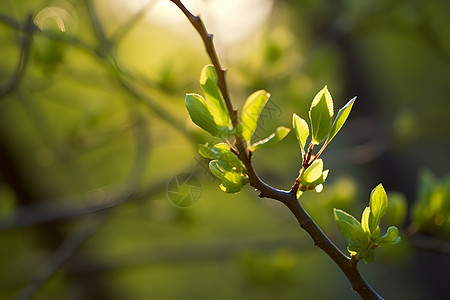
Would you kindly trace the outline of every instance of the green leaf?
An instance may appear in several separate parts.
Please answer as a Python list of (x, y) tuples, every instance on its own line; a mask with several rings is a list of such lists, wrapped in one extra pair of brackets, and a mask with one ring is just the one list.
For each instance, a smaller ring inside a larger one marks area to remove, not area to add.
[(371, 212), (370, 207), (366, 207), (362, 214), (361, 223), (362, 227), (366, 233), (371, 233), (369, 226), (369, 221)]
[(227, 193), (236, 193), (240, 191), (243, 185), (242, 174), (238, 172), (231, 166), (224, 161), (220, 160), (213, 160), (209, 163), (209, 167), (212, 173), (222, 181), (220, 188)]
[(330, 131), (331, 127), (331, 122), (333, 114), (333, 102), (330, 94), (326, 86), (317, 94), (312, 102), (311, 107), (309, 113), (310, 118), (312, 127), (312, 144), (318, 144), (324, 140), (328, 135)]
[(387, 196), (382, 184), (380, 184), (372, 190), (370, 197), (370, 209), (369, 226), (370, 232), (374, 232), (379, 224), (381, 219), (386, 213), (388, 206), (388, 201)]
[(302, 191), (309, 190), (313, 190), (313, 189), (318, 193), (322, 191), (323, 189), (323, 185), (322, 185), (325, 181), (328, 175), (329, 171), (330, 170), (324, 170), (318, 178), (314, 181), (310, 183), (307, 183), (303, 181), (301, 183), (300, 190), (304, 190)]
[(207, 145), (199, 145), (199, 151), (201, 155), (212, 160), (209, 164), (209, 168), (214, 175), (221, 180), (220, 188), (227, 193), (236, 193), (240, 191), (243, 185), (248, 183), (247, 170), (242, 162), (231, 150), (229, 145), (225, 143), (218, 143), (211, 148)]
[(368, 242), (362, 245), (357, 244), (353, 242), (349, 242), (347, 249), (351, 255), (357, 259), (363, 259), (365, 263), (369, 263), (373, 261), (375, 254), (374, 248), (371, 247), (373, 246), (368, 240)]
[(301, 181), (301, 184), (305, 186), (309, 185), (317, 180), (321, 177), (323, 169), (323, 163), (322, 159), (317, 159), (309, 166), (303, 174)]
[(225, 143), (218, 143), (211, 148), (207, 144), (205, 145), (199, 144), (199, 152), (203, 157), (216, 160), (220, 160), (228, 164), (230, 168), (234, 168), (236, 172), (246, 173), (246, 169), (244, 165), (240, 159), (231, 151), (229, 145)]
[(218, 79), (216, 71), (212, 65), (206, 65), (202, 70), (200, 77), (200, 84), (205, 94), (206, 102), (209, 110), (214, 119), (216, 124), (223, 127), (228, 127), (230, 120), (229, 114), (224, 102), (222, 94), (218, 86), (217, 81)]
[(301, 149), (302, 155), (302, 157), (305, 153), (304, 147), (305, 148), (306, 141), (309, 135), (309, 128), (307, 122), (294, 113), (293, 116), (293, 128), (298, 141)]
[(371, 234), (371, 238), (372, 240), (377, 239), (380, 237), (380, 233), (381, 231), (379, 226), (377, 226), (373, 232)]
[(363, 247), (368, 244), (369, 240), (368, 235), (364, 231), (360, 223), (351, 215), (339, 209), (334, 209), (334, 216), (335, 220), (338, 225), (341, 232), (350, 244), (352, 244)]
[(310, 189), (314, 188), (324, 183), (328, 175), (329, 171), (330, 170), (324, 170), (321, 175), (320, 177), (310, 184)]
[(356, 244), (353, 242), (349, 242), (349, 246), (348, 244), (347, 249), (351, 255), (352, 256), (357, 257), (355, 258), (361, 259), (360, 255), (363, 250), (364, 250), (364, 246), (359, 246), (361, 245)]
[(281, 126), (277, 128), (275, 132), (270, 135), (265, 139), (259, 141), (255, 143), (251, 146), (252, 151), (253, 151), (260, 148), (265, 148), (270, 147), (275, 145), (285, 138), (290, 131), (290, 129), (282, 126)]
[(401, 238), (399, 236), (398, 228), (394, 226), (390, 226), (387, 230), (386, 234), (377, 240), (376, 244), (379, 246), (383, 246), (395, 244), (399, 242), (400, 242)]
[(192, 121), (197, 125), (214, 136), (218, 136), (222, 133), (228, 128), (222, 127), (217, 125), (214, 118), (205, 101), (202, 96), (195, 94), (187, 94), (185, 98), (185, 104), (186, 106)]
[(200, 144), (198, 145), (199, 149), (199, 154), (205, 158), (211, 159), (215, 159), (216, 157), (214, 152), (212, 151), (210, 146), (209, 146), (207, 142), (206, 144)]
[(344, 124), (349, 115), (353, 105), (356, 99), (356, 97), (352, 99), (344, 106), (339, 110), (334, 122), (332, 126), (326, 143), (328, 144), (334, 137), (337, 134)]
[(251, 94), (246, 100), (244, 104), (241, 117), (242, 121), (242, 136), (246, 141), (250, 141), (253, 134), (256, 129), (258, 120), (260, 115), (270, 96), (271, 95), (264, 90), (260, 90)]
[(218, 143), (211, 148), (211, 152), (214, 154), (214, 158), (217, 159), (221, 159), (223, 160), (229, 155), (231, 159), (233, 159), (236, 161), (240, 161), (235, 154), (231, 152), (230, 147), (228, 144), (224, 143)]

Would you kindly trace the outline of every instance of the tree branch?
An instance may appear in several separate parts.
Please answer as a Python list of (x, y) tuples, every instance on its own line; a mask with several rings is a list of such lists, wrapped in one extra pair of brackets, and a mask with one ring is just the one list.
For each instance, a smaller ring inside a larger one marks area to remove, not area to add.
[[(238, 156), (247, 169), (250, 185), (260, 191), (260, 197), (270, 198), (281, 202), (286, 205), (293, 214), (303, 229), (310, 235), (313, 240), (315, 245), (321, 249), (336, 263), (346, 276), (351, 284), (352, 288), (364, 299), (384, 299), (371, 288), (358, 271), (357, 266), (358, 260), (344, 255), (336, 246), (321, 230), (302, 207), (297, 199), (295, 190), (285, 191), (276, 189), (263, 182), (258, 176), (251, 163), (246, 145), (241, 138), (236, 138), (236, 145), (239, 151)], [(210, 59), (218, 75), (218, 86), (223, 95), (233, 126), (237, 127), (237, 111), (233, 107), (229, 94), (225, 78), (225, 71), (220, 64), (212, 39), (212, 35), (208, 33), (201, 18), (192, 14), (179, 0), (171, 0), (183, 13), (197, 31), (201, 38)]]
[(213, 42), (213, 35), (207, 32), (207, 30), (201, 18), (192, 14), (181, 2), (180, 0), (171, 0), (184, 14), (196, 30), (200, 36), (204, 44), (206, 50), (209, 56), (218, 76), (218, 86), (221, 91), (227, 108), (232, 122), (233, 127), (236, 127), (238, 123), (237, 116), (237, 111), (233, 106), (229, 94), (225, 77), (226, 71), (221, 65), (216, 52)]

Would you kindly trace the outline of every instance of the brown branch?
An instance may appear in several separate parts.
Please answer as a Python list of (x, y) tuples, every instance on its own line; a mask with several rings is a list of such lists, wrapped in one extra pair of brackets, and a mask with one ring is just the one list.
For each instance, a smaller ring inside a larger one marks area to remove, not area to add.
[[(281, 202), (286, 205), (293, 214), (303, 229), (310, 235), (313, 240), (315, 245), (321, 249), (336, 263), (346, 276), (351, 284), (352, 288), (364, 299), (384, 299), (371, 288), (358, 271), (357, 266), (358, 260), (351, 258), (343, 254), (320, 229), (303, 208), (298, 201), (294, 190), (286, 191), (276, 189), (268, 185), (261, 180), (254, 169), (249, 157), (245, 142), (240, 138), (236, 138), (236, 144), (238, 151), (238, 156), (247, 169), (250, 185), (260, 191), (260, 197), (270, 198)], [(222, 68), (216, 53), (212, 39), (212, 35), (208, 33), (201, 18), (190, 13), (184, 5), (178, 0), (171, 0), (184, 14), (200, 35), (205, 47), (207, 53), (218, 75), (218, 85), (223, 95), (233, 126), (237, 127), (237, 112), (233, 107), (228, 91), (225, 76), (225, 70)]]
[(233, 106), (229, 94), (225, 77), (226, 71), (221, 65), (216, 52), (213, 42), (213, 35), (207, 32), (207, 30), (201, 18), (192, 14), (179, 0), (171, 0), (184, 14), (196, 30), (200, 36), (204, 44), (206, 50), (209, 56), (218, 76), (218, 86), (222, 94), (231, 119), (233, 127), (237, 127), (238, 120), (237, 119), (237, 111)]

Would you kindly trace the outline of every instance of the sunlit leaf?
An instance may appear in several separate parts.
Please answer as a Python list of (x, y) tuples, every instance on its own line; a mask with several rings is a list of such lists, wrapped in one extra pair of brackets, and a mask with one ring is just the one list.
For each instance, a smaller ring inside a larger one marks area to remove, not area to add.
[(293, 128), (298, 141), (301, 149), (302, 155), (302, 157), (305, 153), (305, 147), (306, 141), (309, 135), (309, 128), (307, 122), (294, 113), (293, 116)]
[(371, 234), (371, 238), (372, 240), (377, 239), (380, 237), (380, 233), (381, 231), (379, 226), (377, 226), (373, 232)]
[(323, 188), (323, 184), (328, 176), (329, 170), (324, 170), (321, 174), (317, 179), (310, 183), (308, 183), (303, 180), (302, 180), (300, 189), (303, 190), (313, 190), (313, 189), (317, 192), (321, 192)]
[(366, 246), (369, 240), (368, 235), (364, 231), (361, 225), (356, 218), (342, 210), (338, 209), (334, 209), (334, 214), (335, 220), (338, 225), (341, 232), (348, 241), (354, 244), (360, 246)]
[(251, 148), (253, 151), (260, 148), (265, 148), (270, 147), (275, 145), (285, 138), (290, 131), (290, 129), (282, 126), (281, 126), (277, 128), (275, 132), (270, 135), (267, 138), (257, 142), (252, 145)]
[(311, 122), (312, 130), (312, 144), (318, 144), (324, 140), (328, 135), (330, 131), (331, 127), (331, 123), (333, 114), (333, 102), (330, 94), (326, 86), (317, 94), (312, 102), (309, 114)]
[(228, 144), (224, 143), (218, 143), (211, 148), (211, 152), (214, 154), (214, 158), (217, 159), (224, 159), (225, 154), (226, 155), (229, 155), (235, 159), (236, 161), (240, 161), (239, 160), (234, 153), (231, 152), (230, 147)]
[(266, 104), (270, 96), (270, 94), (263, 90), (259, 90), (251, 94), (246, 100), (244, 104), (241, 117), (242, 121), (242, 136), (246, 141), (250, 141), (253, 134), (256, 129), (258, 120), (262, 110)]
[(346, 105), (339, 110), (335, 120), (332, 126), (326, 143), (329, 143), (339, 131), (341, 129), (349, 115), (353, 105), (356, 99), (356, 97), (355, 97), (349, 101)]
[(240, 159), (231, 151), (229, 145), (225, 143), (219, 143), (211, 147), (209, 145), (205, 145), (199, 144), (199, 152), (203, 157), (211, 159), (218, 160), (222, 161), (226, 163), (230, 166), (234, 168), (236, 172), (241, 172), (246, 173), (246, 169), (244, 165)]
[(371, 232), (369, 226), (370, 213), (371, 213), (370, 207), (366, 207), (364, 211), (363, 212), (361, 220), (361, 224), (364, 231), (370, 234)]
[(304, 185), (308, 185), (319, 179), (322, 174), (323, 168), (323, 163), (322, 159), (317, 159), (307, 168), (302, 177), (301, 184)]
[(370, 209), (369, 226), (370, 232), (374, 232), (379, 224), (381, 219), (386, 213), (388, 206), (388, 201), (387, 196), (382, 184), (380, 184), (372, 190), (370, 197)]
[(212, 152), (211, 147), (210, 147), (207, 142), (206, 144), (200, 144), (198, 145), (199, 153), (202, 156), (209, 159), (215, 159), (216, 157), (214, 152)]
[(217, 83), (218, 78), (215, 70), (212, 65), (206, 65), (202, 70), (200, 77), (200, 83), (202, 87), (205, 94), (205, 101), (209, 110), (215, 121), (218, 126), (227, 127), (230, 122), (230, 118), (226, 107), (224, 102), (223, 97)]
[(381, 237), (377, 240), (377, 245), (382, 246), (390, 245), (398, 243), (401, 239), (399, 235), (398, 228), (394, 226), (390, 226), (387, 230), (386, 234)]
[(185, 98), (185, 104), (186, 106), (192, 121), (201, 128), (208, 132), (214, 136), (219, 136), (227, 128), (218, 126), (215, 122), (214, 118), (202, 96), (195, 94), (187, 94)]
[(209, 168), (214, 175), (222, 181), (220, 187), (224, 192), (231, 193), (238, 193), (241, 189), (243, 184), (242, 177), (241, 173), (235, 171), (232, 166), (221, 160), (212, 160), (209, 164)]

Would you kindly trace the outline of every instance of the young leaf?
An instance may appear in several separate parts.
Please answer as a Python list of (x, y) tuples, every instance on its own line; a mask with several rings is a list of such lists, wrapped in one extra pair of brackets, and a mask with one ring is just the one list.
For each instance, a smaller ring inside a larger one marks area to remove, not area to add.
[(347, 240), (351, 244), (363, 247), (369, 242), (368, 236), (364, 231), (360, 223), (351, 215), (339, 209), (334, 209), (334, 214), (335, 220), (338, 225), (341, 232)]
[(369, 226), (370, 232), (374, 232), (379, 224), (381, 219), (386, 213), (388, 206), (388, 201), (387, 196), (382, 184), (380, 184), (372, 190), (370, 197), (370, 209)]
[(241, 161), (232, 153), (228, 144), (224, 143), (218, 143), (211, 148), (211, 152), (214, 154), (214, 158), (216, 159), (220, 159), (224, 160), (224, 158), (229, 154), (232, 160), (234, 158), (236, 162), (237, 162)]
[(277, 128), (275, 132), (270, 135), (265, 139), (259, 141), (255, 143), (251, 146), (252, 151), (253, 151), (260, 148), (265, 148), (270, 147), (275, 145), (285, 138), (290, 131), (290, 129), (282, 126), (281, 126)]
[(362, 227), (366, 233), (371, 233), (369, 225), (369, 221), (371, 212), (370, 207), (366, 207), (362, 214), (361, 223)]
[(306, 186), (310, 184), (319, 179), (322, 174), (323, 168), (323, 163), (322, 159), (317, 159), (309, 166), (303, 174), (301, 182), (301, 184)]
[(242, 178), (242, 174), (238, 172), (231, 166), (225, 162), (221, 160), (213, 160), (209, 163), (209, 167), (212, 173), (222, 181), (220, 187), (224, 192), (229, 193), (236, 193), (240, 191), (242, 187), (243, 183)]
[(376, 244), (379, 246), (383, 246), (395, 244), (399, 242), (400, 242), (401, 239), (398, 234), (398, 228), (394, 226), (390, 226), (387, 231), (385, 235), (378, 239)]
[[(328, 175), (329, 171), (330, 170), (327, 170), (323, 171), (319, 178), (312, 182), (307, 185), (307, 189), (311, 190), (315, 188), (316, 192), (321, 192), (323, 188), (323, 186), (322, 184), (324, 183)], [(322, 187), (318, 187), (321, 186), (322, 186)]]
[(246, 173), (246, 169), (244, 165), (240, 159), (231, 151), (229, 145), (225, 143), (218, 143), (208, 150), (205, 149), (206, 145), (200, 145), (202, 146), (199, 150), (200, 154), (207, 158), (219, 160), (227, 164), (231, 167), (237, 172), (241, 172)]
[(305, 153), (304, 147), (305, 148), (306, 141), (309, 135), (309, 128), (307, 122), (294, 113), (293, 116), (293, 128), (301, 149), (302, 155), (302, 157)]
[(241, 117), (242, 121), (242, 136), (246, 141), (250, 141), (251, 138), (257, 126), (258, 119), (262, 110), (266, 104), (270, 96), (270, 94), (263, 90), (259, 90), (251, 94), (246, 100), (244, 104)]
[(209, 146), (207, 142), (206, 144), (200, 144), (198, 145), (199, 149), (199, 154), (205, 158), (212, 159), (216, 159), (216, 156), (214, 152), (212, 151), (210, 146)]
[(230, 118), (226, 107), (225, 106), (222, 94), (217, 84), (218, 77), (216, 71), (212, 65), (206, 65), (202, 70), (200, 77), (200, 83), (205, 94), (206, 102), (209, 110), (214, 119), (216, 124), (223, 127), (228, 127), (230, 122)]
[(310, 118), (312, 127), (312, 144), (318, 144), (324, 140), (328, 135), (330, 131), (331, 127), (331, 122), (333, 114), (333, 102), (330, 94), (326, 85), (315, 97), (311, 105), (309, 113)]
[(215, 120), (204, 99), (200, 95), (194, 94), (187, 94), (185, 98), (185, 104), (192, 120), (196, 124), (200, 127), (214, 136), (218, 136), (227, 128), (221, 127), (216, 124)]
[(339, 110), (335, 120), (332, 126), (326, 143), (328, 144), (334, 137), (337, 134), (344, 124), (349, 114), (356, 99), (356, 97), (352, 99), (344, 106)]

